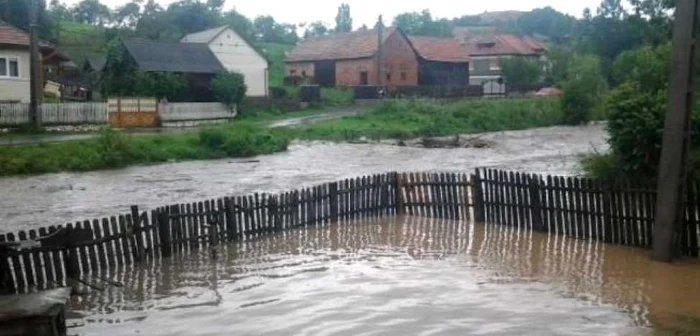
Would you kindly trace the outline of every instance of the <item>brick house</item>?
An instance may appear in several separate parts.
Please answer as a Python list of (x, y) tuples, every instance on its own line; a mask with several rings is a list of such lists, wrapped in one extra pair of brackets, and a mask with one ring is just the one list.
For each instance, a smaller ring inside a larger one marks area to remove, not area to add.
[[(389, 87), (418, 85), (419, 59), (408, 38), (400, 29), (391, 27), (384, 29), (381, 33), (381, 54), (379, 48), (380, 35), (377, 30), (368, 30), (336, 34), (308, 39), (300, 43), (286, 58), (286, 76), (307, 78), (320, 85), (328, 87), (337, 86), (384, 86)], [(379, 72), (380, 56), (381, 55), (381, 74)]]

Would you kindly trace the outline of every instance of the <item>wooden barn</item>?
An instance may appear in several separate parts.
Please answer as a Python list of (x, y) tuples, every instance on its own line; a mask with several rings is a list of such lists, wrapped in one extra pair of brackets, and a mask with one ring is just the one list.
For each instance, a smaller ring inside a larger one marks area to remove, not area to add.
[(423, 37), (410, 36), (409, 39), (419, 57), (419, 68), (418, 81), (420, 86), (432, 86), (436, 85), (451, 86), (464, 86), (469, 85), (469, 68), (470, 58), (468, 54), (468, 50), (460, 44), (457, 40), (449, 38)]

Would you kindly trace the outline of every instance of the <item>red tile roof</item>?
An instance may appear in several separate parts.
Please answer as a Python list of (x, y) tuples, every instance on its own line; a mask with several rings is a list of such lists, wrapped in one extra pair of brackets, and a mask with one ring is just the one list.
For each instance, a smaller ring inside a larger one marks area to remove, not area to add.
[[(306, 39), (296, 46), (286, 58), (285, 62), (298, 62), (328, 60), (351, 59), (366, 58), (374, 56), (378, 48), (378, 40), (377, 31), (373, 30), (367, 30), (348, 33), (342, 33), (325, 36)], [(390, 27), (386, 29), (383, 34), (383, 43), (394, 33), (399, 30)]]
[(409, 39), (417, 53), (423, 58), (429, 61), (456, 63), (468, 63), (471, 59), (468, 50), (463, 46), (457, 40), (450, 38), (422, 37), (411, 36)]
[[(29, 46), (30, 42), (30, 37), (29, 33), (22, 30), (0, 20), (0, 44), (10, 45), (25, 46)], [(50, 43), (42, 40), (39, 44), (43, 47), (53, 47)]]
[(499, 34), (497, 35), (485, 36), (466, 43), (465, 45), (471, 56), (492, 56), (511, 55), (532, 56), (539, 55), (544, 49), (544, 47), (533, 39), (522, 39), (513, 35), (505, 34)]

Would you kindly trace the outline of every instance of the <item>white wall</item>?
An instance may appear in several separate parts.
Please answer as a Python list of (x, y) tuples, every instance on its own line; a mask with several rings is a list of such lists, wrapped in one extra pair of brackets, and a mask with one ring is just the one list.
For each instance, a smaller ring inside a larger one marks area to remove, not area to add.
[(227, 29), (209, 44), (210, 48), (225, 68), (230, 71), (238, 72), (244, 75), (246, 84), (248, 88), (247, 96), (266, 96), (268, 87), (267, 72), (268, 65), (265, 59), (260, 55), (231, 29)]
[(19, 101), (27, 104), (30, 100), (30, 59), (28, 51), (8, 50), (0, 50), (0, 57), (19, 58), (19, 78), (14, 78), (0, 77), (0, 101)]

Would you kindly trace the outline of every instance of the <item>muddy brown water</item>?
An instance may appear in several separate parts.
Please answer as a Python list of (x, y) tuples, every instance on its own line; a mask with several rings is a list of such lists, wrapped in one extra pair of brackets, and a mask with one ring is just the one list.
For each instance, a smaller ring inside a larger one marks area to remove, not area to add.
[(0, 232), (63, 224), (74, 221), (128, 213), (130, 205), (138, 205), (143, 209), (151, 209), (163, 205), (196, 201), (231, 195), (238, 195), (259, 192), (280, 192), (346, 178), (393, 171), (450, 171), (469, 172), (478, 167), (485, 167), (516, 170), (534, 173), (570, 175), (578, 173), (579, 154), (606, 150), (604, 126), (558, 127), (486, 134), (479, 136), (493, 144), (490, 148), (433, 149), (411, 148), (377, 144), (362, 145), (318, 143), (298, 143), (291, 146), (288, 152), (246, 160), (221, 160), (174, 163), (86, 173), (65, 173), (26, 177), (0, 178)]
[(84, 297), (72, 298), (69, 333), (85, 335), (474, 335), (700, 335), (700, 263), (686, 262), (670, 265), (651, 263), (646, 251), (529, 232), (508, 227), (411, 217), (350, 222), (290, 231), (277, 235), (260, 237), (219, 248), (216, 261), (207, 250), (186, 252), (184, 256), (149, 264), (130, 266), (106, 277), (125, 283), (123, 287), (108, 287), (104, 293), (94, 291)]

